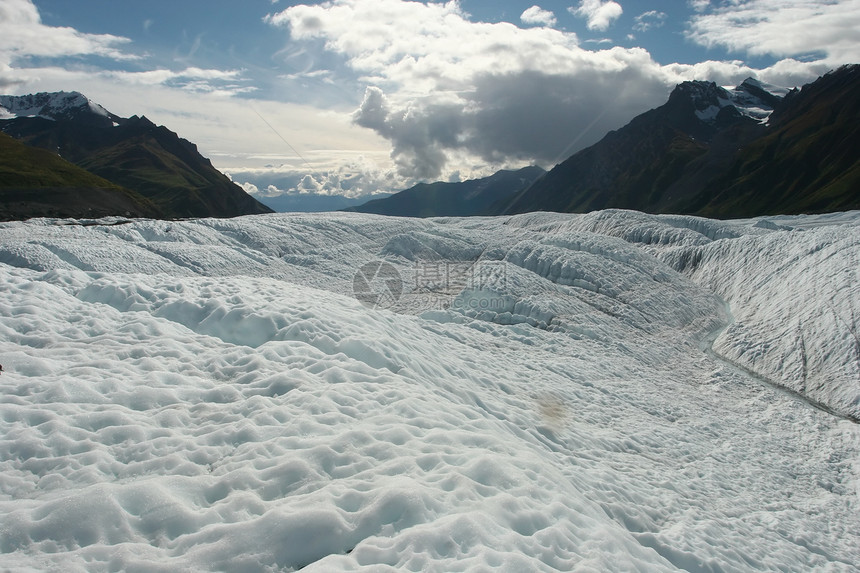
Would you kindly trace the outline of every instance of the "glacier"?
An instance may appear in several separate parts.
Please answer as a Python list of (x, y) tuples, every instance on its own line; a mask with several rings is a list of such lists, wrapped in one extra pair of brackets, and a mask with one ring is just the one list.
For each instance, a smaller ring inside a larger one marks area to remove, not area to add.
[(860, 212), (728, 221), (612, 210), (581, 215), (534, 213), (510, 217), (406, 219), (347, 213), (261, 215), (224, 220), (35, 220), (0, 224), (0, 567), (15, 571), (697, 571), (857, 571), (860, 560), (860, 276)]

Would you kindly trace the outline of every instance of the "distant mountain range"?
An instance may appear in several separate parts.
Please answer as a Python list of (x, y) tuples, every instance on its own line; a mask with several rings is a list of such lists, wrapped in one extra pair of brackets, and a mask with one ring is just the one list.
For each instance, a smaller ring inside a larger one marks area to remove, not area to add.
[[(346, 210), (364, 204), (368, 201), (368, 197), (352, 198), (341, 195), (326, 195), (315, 193), (285, 193), (274, 196), (256, 196), (260, 202), (277, 212), (324, 212)], [(390, 197), (390, 193), (373, 195), (379, 199)]]
[[(757, 215), (811, 213), (860, 209), (860, 65), (847, 65), (796, 91), (778, 88), (750, 78), (731, 90), (710, 82), (692, 81), (677, 85), (664, 105), (639, 115), (623, 127), (606, 135), (603, 139), (517, 189), (517, 183), (509, 184), (511, 172), (500, 172), (484, 180), (417, 185), (382, 201), (373, 201), (351, 210), (402, 216), (493, 215), (538, 211), (583, 212), (608, 208), (623, 208), (655, 213), (680, 213), (722, 218), (748, 217)], [(476, 187), (489, 186), (491, 181), (505, 181), (493, 201), (467, 202)]]
[(583, 212), (608, 208), (623, 208), (655, 213), (682, 213), (724, 218), (860, 209), (860, 66), (848, 64), (799, 89), (788, 91), (750, 78), (731, 90), (703, 80), (679, 83), (663, 106), (652, 109), (546, 172), (539, 167), (499, 172), (486, 178), (456, 183), (423, 183), (396, 194), (355, 206), (343, 198), (299, 195), (267, 199), (267, 207), (215, 169), (193, 144), (143, 117), (120, 118), (76, 92), (45, 93), (26, 96), (0, 96), (0, 130), (11, 137), (0, 137), (0, 220), (38, 216), (84, 216), (121, 215), (176, 218), (209, 216), (226, 217), (282, 210), (345, 210), (390, 215), (419, 217), (515, 214), (530, 211)]
[(144, 117), (120, 118), (75, 91), (18, 96), (0, 96), (0, 130), (17, 141), (3, 137), (0, 158), (0, 218), (24, 218), (36, 216), (88, 216), (121, 215), (175, 218), (190, 217), (225, 217), (272, 212), (213, 167), (194, 145), (163, 126), (159, 127)]
[(375, 200), (345, 210), (349, 211), (387, 215), (421, 217), (444, 216), (462, 216), (483, 215), (504, 207), (505, 202), (517, 193), (525, 189), (546, 172), (542, 167), (532, 166), (514, 171), (503, 170), (484, 178), (455, 183), (449, 182), (421, 183), (389, 197)]

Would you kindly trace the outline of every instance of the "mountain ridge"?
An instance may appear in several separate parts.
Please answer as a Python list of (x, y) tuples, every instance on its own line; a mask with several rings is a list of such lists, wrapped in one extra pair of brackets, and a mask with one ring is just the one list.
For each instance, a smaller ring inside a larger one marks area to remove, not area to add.
[(768, 133), (739, 151), (729, 170), (706, 187), (697, 198), (704, 206), (690, 205), (703, 215), (713, 215), (720, 212), (720, 204), (729, 204), (731, 211), (743, 217), (768, 211), (769, 204), (783, 204), (786, 213), (842, 211), (860, 208), (860, 159), (857, 152), (860, 147), (860, 68), (856, 65), (841, 68), (790, 94), (772, 116)]
[(199, 153), (197, 146), (163, 126), (158, 126), (144, 116), (122, 118), (111, 113), (78, 92), (35, 93), (27, 96), (0, 96), (0, 130), (28, 145), (50, 151), (91, 173), (142, 196), (154, 204), (162, 217), (171, 218), (211, 216), (223, 217), (272, 212), (269, 208), (256, 200), (214, 167), (209, 160)]
[[(621, 128), (608, 133), (602, 140), (563, 161), (494, 214), (511, 214), (534, 211), (583, 212), (607, 208), (623, 208), (655, 213), (677, 213), (729, 218), (860, 208), (860, 159), (854, 150), (860, 148), (857, 111), (860, 107), (860, 73), (856, 64), (837, 69), (798, 90), (770, 93), (760, 81), (747, 80), (731, 92), (711, 82), (685, 82), (676, 86), (665, 104), (640, 115)], [(839, 109), (838, 122), (830, 117)]]
[(99, 122), (101, 125), (105, 125), (101, 118), (105, 118), (111, 122), (121, 121), (123, 119), (111, 113), (79, 92), (75, 91), (69, 92), (62, 91), (58, 92), (42, 92), (18, 96), (0, 95), (0, 120), (13, 119), (20, 117), (39, 117), (53, 121), (81, 119)]

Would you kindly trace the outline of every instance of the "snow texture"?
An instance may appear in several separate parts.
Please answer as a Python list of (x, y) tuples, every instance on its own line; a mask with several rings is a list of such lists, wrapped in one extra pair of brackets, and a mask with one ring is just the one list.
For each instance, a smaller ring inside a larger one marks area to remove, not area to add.
[[(0, 566), (11, 571), (736, 571), (856, 571), (860, 558), (860, 458), (858, 348), (858, 213), (727, 222), (606, 210), (586, 215), (528, 214), (514, 217), (416, 220), (355, 214), (265, 215), (228, 220), (156, 221), (32, 221), (0, 224)], [(367, 287), (386, 295), (372, 301), (352, 293)]]

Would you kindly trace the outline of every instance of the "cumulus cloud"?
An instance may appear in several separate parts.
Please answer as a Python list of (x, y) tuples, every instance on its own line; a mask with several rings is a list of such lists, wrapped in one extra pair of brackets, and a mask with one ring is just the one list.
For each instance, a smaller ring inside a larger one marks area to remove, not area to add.
[(422, 179), (436, 179), (457, 160), (472, 155), (493, 166), (537, 161), (550, 166), (569, 154), (598, 140), (607, 132), (666, 99), (671, 80), (644, 50), (616, 48), (592, 52), (579, 46), (577, 36), (546, 27), (521, 29), (508, 23), (471, 23), (456, 3), (434, 4), (381, 0), (371, 3), (354, 0), (339, 0), (320, 5), (291, 7), (268, 18), (272, 24), (288, 26), (293, 39), (322, 40), (328, 49), (346, 58), (347, 64), (370, 84), (353, 119), (356, 124), (373, 130), (392, 143), (391, 156), (401, 176)]
[(712, 81), (724, 86), (736, 86), (748, 77), (754, 77), (771, 84), (786, 87), (797, 87), (809, 82), (822, 75), (832, 69), (826, 62), (803, 62), (786, 58), (765, 69), (756, 69), (739, 60), (731, 61), (707, 61), (694, 64), (683, 64), (675, 63), (664, 66), (663, 70), (678, 83), (690, 80)]
[(522, 13), (520, 17), (521, 21), (525, 24), (532, 25), (555, 26), (556, 22), (556, 17), (552, 11), (545, 10), (536, 5), (533, 5)]
[(712, 7), (706, 4), (700, 5), (701, 11), (692, 18), (688, 34), (689, 38), (705, 46), (724, 46), (730, 50), (758, 56), (795, 57), (818, 55), (832, 65), (855, 62), (860, 54), (860, 0), (832, 0), (828, 2), (819, 2), (788, 0), (734, 0), (727, 4)]
[(383, 134), (387, 134), (388, 128), (386, 123), (390, 113), (390, 108), (388, 100), (383, 92), (379, 87), (367, 87), (364, 98), (359, 108), (353, 115), (356, 124), (379, 132)]
[(424, 179), (434, 178), (439, 176), (448, 159), (444, 149), (458, 147), (457, 136), (462, 130), (460, 125), (461, 115), (453, 107), (442, 102), (425, 101), (416, 102), (407, 109), (392, 112), (385, 95), (379, 87), (368, 87), (363, 102), (354, 115), (356, 124), (372, 129), (393, 142), (392, 158), (403, 175)]
[(623, 12), (621, 5), (614, 1), (594, 0), (581, 0), (580, 4), (577, 8), (569, 7), (570, 14), (587, 19), (587, 29), (592, 30), (603, 31), (607, 30), (614, 20), (620, 17)]
[[(287, 27), (293, 39), (323, 45), (330, 54), (340, 57), (367, 87), (359, 107), (352, 115), (353, 124), (372, 130), (390, 143), (391, 155), (399, 177), (409, 181), (445, 178), (457, 170), (469, 177), (485, 175), (490, 170), (536, 162), (548, 168), (601, 138), (607, 131), (621, 127), (638, 114), (663, 103), (674, 84), (697, 78), (725, 85), (736, 85), (750, 75), (778, 85), (797, 86), (828, 70), (821, 63), (786, 59), (767, 69), (754, 69), (740, 61), (659, 65), (643, 48), (584, 49), (576, 35), (545, 26), (521, 28), (508, 23), (471, 22), (456, 2), (426, 4), (399, 0), (332, 0), (323, 4), (292, 6), (268, 17), (270, 24)], [(576, 11), (597, 26), (607, 25), (622, 12), (617, 3), (585, 0)], [(663, 14), (655, 11), (639, 15), (640, 29), (663, 22)], [(478, 163), (486, 170), (479, 174)]]
[(393, 169), (381, 167), (370, 158), (359, 156), (330, 169), (309, 172), (305, 169), (289, 167), (232, 172), (229, 176), (248, 192), (256, 196), (268, 198), (281, 196), (312, 195), (343, 196), (349, 198), (369, 197), (379, 193), (389, 193), (399, 191), (414, 185), (415, 181), (401, 176)]
[(643, 13), (635, 17), (635, 22), (633, 26), (634, 30), (642, 32), (648, 31), (649, 29), (662, 27), (667, 19), (667, 14), (656, 10), (652, 10)]
[(253, 195), (268, 196), (262, 193), (261, 193), (257, 186), (252, 183), (247, 182), (239, 184), (247, 194), (248, 193)]

